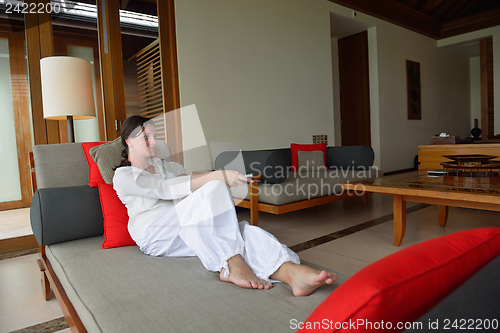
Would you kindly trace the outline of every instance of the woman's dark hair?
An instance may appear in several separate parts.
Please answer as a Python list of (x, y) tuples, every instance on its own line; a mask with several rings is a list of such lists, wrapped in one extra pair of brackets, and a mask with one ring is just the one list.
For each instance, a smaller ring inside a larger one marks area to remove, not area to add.
[(141, 134), (144, 130), (146, 123), (154, 125), (151, 119), (137, 115), (135, 115), (126, 119), (122, 126), (121, 133), (121, 141), (124, 147), (120, 164), (115, 168), (115, 170), (120, 167), (125, 166), (131, 166), (128, 156), (129, 152), (129, 148), (126, 142), (127, 138), (132, 137), (136, 137)]

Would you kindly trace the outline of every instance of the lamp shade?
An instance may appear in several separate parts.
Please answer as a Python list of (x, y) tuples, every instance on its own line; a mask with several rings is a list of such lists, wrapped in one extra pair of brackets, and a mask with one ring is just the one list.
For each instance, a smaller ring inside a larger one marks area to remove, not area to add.
[(74, 120), (95, 118), (95, 109), (93, 89), (90, 62), (80, 58), (59, 56), (47, 57), (40, 60), (40, 65), (42, 89), (43, 112), (44, 118), (58, 120), (65, 120), (69, 116), (73, 116)]

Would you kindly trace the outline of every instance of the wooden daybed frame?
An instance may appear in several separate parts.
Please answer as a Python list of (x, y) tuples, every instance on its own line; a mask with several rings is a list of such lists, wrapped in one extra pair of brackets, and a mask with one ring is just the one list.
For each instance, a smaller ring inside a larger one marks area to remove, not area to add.
[[(51, 298), (51, 288), (60, 306), (67, 323), (72, 332), (87, 333), (87, 331), (66, 293), (60, 281), (55, 273), (49, 260), (46, 256), (45, 245), (42, 245), (38, 247), (39, 249), (39, 258), (37, 261), (41, 274), (42, 291), (45, 301), (49, 301)], [(31, 180), (32, 189), (33, 193), (37, 190), (36, 177), (33, 152), (29, 151), (29, 156)]]

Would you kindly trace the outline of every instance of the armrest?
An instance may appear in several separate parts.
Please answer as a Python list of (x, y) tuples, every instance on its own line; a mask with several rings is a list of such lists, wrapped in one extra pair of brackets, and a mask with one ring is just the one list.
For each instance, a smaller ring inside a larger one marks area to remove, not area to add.
[(102, 235), (104, 231), (103, 226), (103, 217), (100, 202), (98, 189), (84, 185), (69, 187), (47, 188), (38, 189), (34, 194), (31, 204), (30, 215), (32, 229), (35, 237), (39, 245), (48, 245), (78, 239)]

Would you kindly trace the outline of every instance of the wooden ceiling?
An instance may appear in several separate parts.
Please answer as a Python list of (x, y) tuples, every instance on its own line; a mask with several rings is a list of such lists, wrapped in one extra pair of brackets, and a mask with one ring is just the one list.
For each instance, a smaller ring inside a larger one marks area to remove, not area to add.
[(328, 0), (352, 9), (384, 20), (409, 29), (433, 38), (438, 39), (450, 37), (465, 33), (500, 25), (500, 0)]

